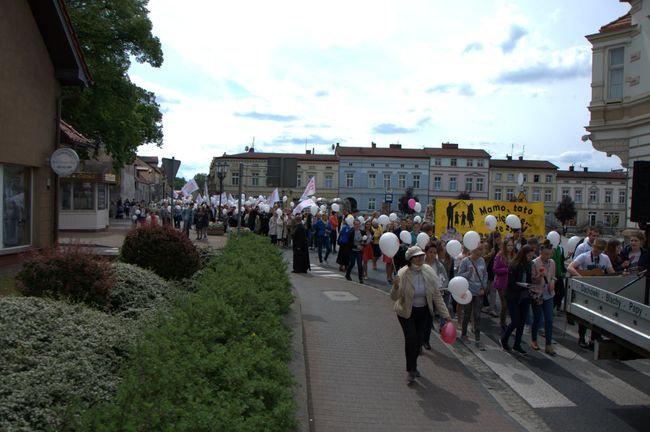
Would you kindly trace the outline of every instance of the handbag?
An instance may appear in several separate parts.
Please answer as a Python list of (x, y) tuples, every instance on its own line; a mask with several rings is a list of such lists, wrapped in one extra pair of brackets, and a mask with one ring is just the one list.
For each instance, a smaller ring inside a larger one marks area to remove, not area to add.
[(483, 280), (473, 260), (471, 258), (469, 259), (475, 270), (477, 275), (479, 278), (481, 284), (481, 288), (480, 289), (484, 291), (484, 295), (487, 288), (484, 284)]

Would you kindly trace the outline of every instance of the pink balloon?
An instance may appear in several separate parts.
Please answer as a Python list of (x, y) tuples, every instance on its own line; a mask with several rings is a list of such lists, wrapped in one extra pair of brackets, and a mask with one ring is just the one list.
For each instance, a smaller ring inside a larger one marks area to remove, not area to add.
[(448, 344), (452, 344), (456, 341), (457, 335), (457, 331), (453, 323), (451, 322), (447, 322), (443, 327), (441, 331), (441, 336), (443, 341)]
[(413, 209), (415, 206), (416, 201), (412, 198), (408, 200), (408, 205), (410, 209)]

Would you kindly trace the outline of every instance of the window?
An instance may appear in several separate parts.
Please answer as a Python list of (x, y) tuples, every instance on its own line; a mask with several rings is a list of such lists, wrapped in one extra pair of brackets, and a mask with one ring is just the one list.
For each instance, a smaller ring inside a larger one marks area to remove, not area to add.
[(89, 182), (85, 182), (81, 183), (73, 183), (73, 210), (94, 210), (95, 208), (94, 184)]
[(297, 187), (301, 187), (302, 181), (302, 177), (300, 173), (297, 174), (297, 179), (296, 183)]
[(376, 210), (376, 198), (372, 197), (370, 198), (368, 198), (368, 210)]
[(453, 176), (449, 178), (449, 190), (452, 191), (456, 191), (457, 189), (457, 185), (456, 178), (457, 177)]
[(589, 195), (589, 202), (590, 204), (594, 204), (598, 202), (598, 191), (596, 190), (590, 190)]
[(577, 203), (582, 203), (582, 190), (580, 189), (576, 189), (575, 192), (575, 196), (574, 201)]
[(407, 188), (406, 187), (406, 175), (404, 174), (399, 174), (398, 179), (398, 188), (403, 189)]
[(507, 201), (511, 201), (514, 200), (514, 189), (512, 188), (507, 188), (506, 191), (506, 199)]
[(254, 186), (259, 186), (259, 173), (252, 173), (251, 178), (251, 185)]
[(619, 217), (618, 213), (609, 212), (605, 212), (607, 213), (604, 213), (604, 221), (606, 226), (613, 227), (617, 227), (619, 223)]
[(500, 188), (495, 188), (494, 193), (494, 199), (497, 200), (502, 200), (502, 189)]
[(457, 166), (457, 159), (455, 158), (451, 158), (450, 163), (451, 166)]
[(418, 189), (416, 188), (420, 188), (420, 175), (418, 174), (414, 174), (413, 177), (413, 188)]
[(346, 187), (349, 188), (353, 188), (354, 186), (354, 174), (352, 173), (346, 173)]
[(0, 165), (0, 209), (2, 210), (3, 222), (0, 228), (0, 249), (29, 245), (31, 242), (31, 226), (32, 212), (31, 207), (32, 185), (32, 175), (30, 169), (22, 166), (14, 165)]
[(403, 164), (401, 164), (400, 167), (403, 168), (406, 166)]
[(536, 183), (540, 182), (540, 175), (534, 175), (533, 180), (534, 183)]
[(440, 166), (442, 165), (441, 161), (441, 157), (440, 159), (439, 157), (434, 159), (434, 166)]
[(467, 192), (471, 192), (473, 187), (473, 178), (471, 177), (466, 177), (465, 190)]
[(466, 166), (469, 167), (473, 167), (473, 160), (471, 159), (467, 159), (466, 162)]
[(589, 212), (588, 215), (588, 225), (592, 226), (596, 225), (596, 219), (597, 213), (595, 212)]
[(619, 196), (618, 203), (621, 204), (625, 204), (626, 198), (626, 191), (624, 190), (619, 190)]
[(570, 189), (566, 188), (563, 188), (562, 191), (562, 198), (567, 197), (568, 197), (570, 193)]
[(326, 175), (325, 176), (325, 188), (333, 188), (333, 176), (330, 174)]
[(391, 175), (389, 174), (384, 174), (383, 179), (384, 189), (386, 190), (391, 188)]
[(373, 163), (371, 163), (370, 166), (373, 167), (376, 165)]
[(352, 167), (350, 166), (353, 166), (353, 163), (351, 162), (349, 162), (348, 165), (348, 166)]
[(495, 176), (495, 181), (501, 181), (502, 179), (502, 173), (496, 173)]
[(376, 173), (369, 173), (368, 176), (368, 188), (376, 188)]
[(440, 191), (441, 189), (441, 177), (439, 176), (435, 176), (434, 179), (434, 190), (436, 191)]
[(476, 181), (476, 191), (479, 192), (483, 192), (484, 190), (484, 179), (482, 178), (477, 178)]
[(552, 183), (552, 175), (546, 175), (545, 181), (547, 182), (545, 183)]
[(514, 180), (514, 174), (510, 173), (508, 173), (507, 176), (507, 181), (509, 182), (513, 182)]
[(107, 207), (107, 185), (102, 183), (98, 183), (100, 184), (97, 184), (97, 210), (105, 210)]
[[(235, 185), (239, 185), (239, 173), (237, 172), (232, 172), (231, 175), (231, 184), (237, 186)], [(298, 176), (298, 186), (300, 186), (300, 176)]]
[(60, 210), (72, 210), (72, 183), (61, 183), (60, 188)]
[(605, 198), (605, 203), (610, 204), (612, 203), (612, 191), (610, 190), (606, 190), (604, 200)]
[(478, 159), (480, 160), (477, 160), (477, 167), (484, 167), (484, 161), (482, 159)]
[(532, 200), (533, 202), (537, 202), (541, 201), (541, 192), (540, 188), (533, 188), (532, 196)]
[(417, 165), (416, 163), (414, 166), (415, 169), (418, 169), (419, 167), (418, 163)]
[(523, 181), (526, 182), (527, 182), (527, 174), (523, 174)]
[(624, 71), (624, 47), (612, 49), (609, 51), (608, 82), (608, 99), (613, 100), (622, 99), (623, 95)]
[(545, 189), (544, 196), (544, 201), (547, 202), (552, 202), (553, 198), (552, 197), (552, 189)]

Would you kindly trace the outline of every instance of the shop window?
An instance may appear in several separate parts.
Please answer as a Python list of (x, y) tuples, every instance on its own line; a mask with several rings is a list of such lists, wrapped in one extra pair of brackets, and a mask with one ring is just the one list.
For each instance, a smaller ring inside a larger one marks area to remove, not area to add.
[(94, 184), (89, 182), (84, 182), (82, 183), (74, 183), (73, 188), (73, 210), (95, 210), (94, 195)]
[(0, 189), (2, 192), (0, 199), (0, 205), (2, 209), (3, 220), (0, 237), (2, 249), (29, 245), (31, 242), (31, 208), (32, 186), (31, 169), (16, 165), (0, 165)]
[(105, 210), (107, 207), (107, 185), (103, 184), (99, 183), (101, 184), (97, 184), (97, 210)]

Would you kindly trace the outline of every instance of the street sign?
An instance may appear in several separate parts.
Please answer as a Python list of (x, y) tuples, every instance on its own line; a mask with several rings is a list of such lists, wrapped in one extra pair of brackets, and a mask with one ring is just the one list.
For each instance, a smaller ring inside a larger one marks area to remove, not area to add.
[(393, 201), (393, 194), (391, 193), (386, 193), (385, 196), (385, 202), (388, 203), (392, 203)]
[(53, 152), (50, 158), (50, 166), (57, 175), (62, 176), (68, 176), (74, 173), (78, 168), (80, 159), (77, 153), (72, 148), (59, 148)]
[(173, 187), (175, 178), (181, 164), (181, 161), (174, 158), (169, 159), (167, 158), (162, 158), (162, 167), (166, 177), (167, 183)]

